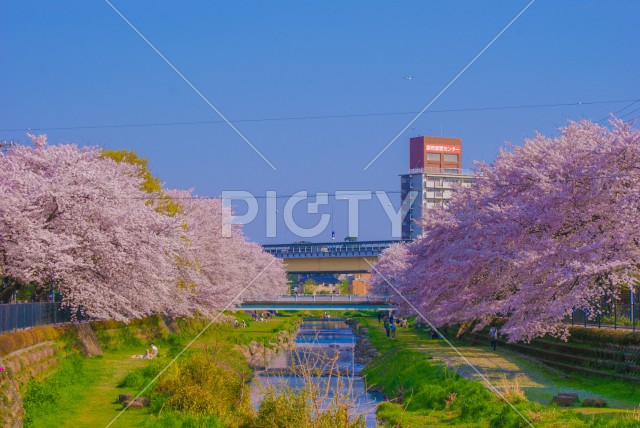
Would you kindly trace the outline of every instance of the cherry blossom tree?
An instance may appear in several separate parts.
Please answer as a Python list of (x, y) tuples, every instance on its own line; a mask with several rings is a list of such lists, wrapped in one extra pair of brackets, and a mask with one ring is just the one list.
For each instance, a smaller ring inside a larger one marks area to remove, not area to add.
[(34, 281), (42, 286), (52, 286), (62, 293), (64, 303), (74, 309), (81, 308), (92, 318), (126, 320), (156, 313), (174, 315), (206, 314), (223, 307), (259, 274), (248, 293), (281, 292), (286, 288), (286, 279), (281, 263), (262, 251), (260, 246), (247, 242), (237, 227), (229, 238), (222, 237), (223, 221), (228, 217), (219, 199), (196, 199), (187, 192), (174, 192), (178, 196), (189, 196), (175, 203), (154, 178), (149, 176), (145, 163), (136, 158), (131, 162), (105, 155), (99, 148), (81, 148), (72, 144), (48, 145), (45, 136), (30, 136), (34, 146), (9, 145), (0, 154), (0, 275), (25, 283)]
[[(258, 244), (247, 242), (242, 233), (239, 225), (231, 225), (232, 219), (230, 208), (224, 206), (220, 198), (198, 198), (189, 191), (174, 191), (167, 192), (171, 198), (181, 205), (184, 225), (184, 238), (189, 246), (182, 263), (190, 268), (183, 271), (183, 281), (195, 291), (190, 296), (194, 311), (205, 314), (213, 309), (221, 309), (232, 301), (239, 303), (248, 297), (263, 294), (283, 294), (287, 291), (286, 275), (281, 261), (264, 252)], [(226, 234), (224, 228), (230, 227), (230, 233)]]
[[(382, 295), (393, 296), (397, 293), (394, 288), (403, 290), (403, 295), (411, 301), (412, 293), (409, 294), (409, 284), (405, 283), (410, 266), (408, 246), (406, 243), (402, 242), (393, 245), (383, 251), (379, 257), (374, 269), (371, 270), (372, 274), (372, 280), (371, 293), (375, 295)], [(398, 302), (404, 308), (404, 301), (398, 298)]]
[(0, 158), (0, 247), (4, 274), (25, 282), (34, 281), (44, 284), (53, 284), (63, 294), (65, 303), (73, 308), (82, 307), (90, 317), (124, 319), (166, 311), (168, 307), (177, 313), (185, 313), (186, 307), (177, 305), (176, 270), (174, 260), (182, 246), (179, 239), (180, 225), (177, 220), (160, 214), (145, 202), (147, 197), (140, 189), (140, 181), (133, 166), (102, 158), (98, 148), (81, 148), (70, 144), (49, 146), (44, 136), (32, 137), (34, 148), (18, 145), (11, 147)]
[(587, 121), (568, 124), (556, 139), (539, 135), (525, 141), (524, 145), (501, 151), (494, 164), (477, 164), (478, 175), (472, 188), (458, 190), (448, 209), (428, 210), (423, 220), (424, 236), (406, 247), (406, 255), (396, 249), (398, 260), (390, 261), (383, 257), (378, 266), (383, 275), (395, 278), (402, 292), (412, 295), (419, 309), (437, 325), (474, 321), (479, 329), (499, 315), (509, 318), (501, 331), (512, 340), (526, 340), (549, 333), (565, 337), (568, 333), (563, 320), (575, 308), (586, 308), (594, 315), (601, 304), (618, 296), (622, 285), (633, 285), (640, 258), (639, 210), (640, 200), (640, 132), (614, 119), (610, 130)]

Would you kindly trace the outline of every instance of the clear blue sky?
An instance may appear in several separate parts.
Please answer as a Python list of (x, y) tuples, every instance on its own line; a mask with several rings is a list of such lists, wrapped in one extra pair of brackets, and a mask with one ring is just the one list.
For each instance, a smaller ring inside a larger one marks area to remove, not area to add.
[[(475, 160), (491, 161), (505, 141), (516, 143), (538, 131), (551, 135), (568, 120), (587, 118), (598, 120), (630, 102), (532, 109), (426, 113), (366, 173), (362, 169), (411, 118), (411, 114), (321, 119), (238, 122), (237, 127), (277, 166), (277, 172), (268, 167), (226, 124), (209, 124), (81, 129), (85, 126), (207, 121), (220, 119), (103, 1), (4, 1), (0, 2), (0, 139), (26, 140), (22, 128), (43, 128), (52, 143), (67, 142), (133, 150), (150, 159), (153, 172), (171, 188), (194, 188), (198, 195), (216, 195), (225, 190), (246, 190), (261, 196), (270, 189), (284, 195), (298, 191), (399, 190), (399, 176), (407, 170), (409, 136), (433, 134), (463, 138), (465, 167)], [(232, 120), (418, 111), (526, 5), (526, 1), (478, 2), (421, 1), (303, 2), (179, 2), (114, 0), (114, 5), (189, 78), (208, 99)], [(639, 1), (538, 1), (432, 106), (431, 110), (640, 99)], [(361, 207), (360, 240), (389, 238), (390, 226), (376, 199)], [(261, 243), (296, 240), (281, 228), (276, 239), (266, 240), (262, 210), (260, 218), (244, 229), (250, 238)], [(346, 202), (334, 202), (336, 238), (346, 237)], [(330, 239), (330, 228), (317, 241)], [(621, 113), (640, 107), (640, 102)]]

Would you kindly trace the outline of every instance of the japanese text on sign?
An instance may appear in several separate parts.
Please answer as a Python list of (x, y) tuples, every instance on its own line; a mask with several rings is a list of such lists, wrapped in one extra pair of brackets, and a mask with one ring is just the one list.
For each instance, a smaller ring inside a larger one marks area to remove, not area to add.
[(425, 148), (426, 151), (432, 151), (448, 153), (460, 153), (460, 147), (456, 146), (438, 145), (426, 145)]

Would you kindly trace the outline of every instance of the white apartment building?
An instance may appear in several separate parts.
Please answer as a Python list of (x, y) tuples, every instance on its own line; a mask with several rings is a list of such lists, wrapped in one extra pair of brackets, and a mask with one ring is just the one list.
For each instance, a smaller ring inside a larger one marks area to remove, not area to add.
[(410, 170), (408, 174), (401, 175), (401, 200), (405, 201), (410, 191), (417, 192), (415, 201), (410, 208), (403, 204), (402, 240), (413, 240), (422, 235), (422, 227), (416, 222), (421, 220), (424, 210), (440, 206), (445, 208), (457, 188), (471, 186), (474, 177), (470, 171), (457, 168), (418, 168)]

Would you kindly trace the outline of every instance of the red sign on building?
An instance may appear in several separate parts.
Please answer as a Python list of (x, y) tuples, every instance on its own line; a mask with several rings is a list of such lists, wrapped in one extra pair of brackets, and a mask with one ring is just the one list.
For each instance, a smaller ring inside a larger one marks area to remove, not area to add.
[(430, 152), (453, 153), (461, 153), (461, 147), (459, 146), (441, 145), (436, 145), (429, 144), (425, 145), (425, 151)]
[(462, 162), (462, 141), (458, 138), (423, 136), (410, 138), (410, 169), (419, 168), (461, 168)]

